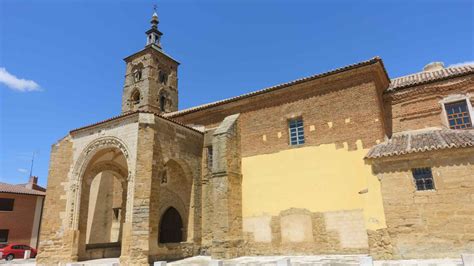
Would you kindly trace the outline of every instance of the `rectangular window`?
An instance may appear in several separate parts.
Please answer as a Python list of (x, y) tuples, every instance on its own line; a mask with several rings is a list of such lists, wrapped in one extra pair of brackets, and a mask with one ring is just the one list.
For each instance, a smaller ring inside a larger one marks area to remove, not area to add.
[(466, 100), (445, 104), (445, 107), (448, 121), (450, 129), (460, 129), (471, 128), (472, 126), (472, 122), (470, 117), (468, 108)]
[(13, 211), (14, 199), (6, 198), (0, 198), (0, 211)]
[(430, 190), (434, 189), (434, 182), (432, 174), (431, 168), (414, 168), (416, 169), (412, 169), (412, 173), (414, 180), (415, 181), (417, 190)]
[(8, 242), (8, 238), (9, 230), (7, 229), (0, 229), (0, 243), (6, 243)]
[(213, 151), (212, 146), (211, 146), (207, 148), (207, 166), (210, 172), (211, 170), (212, 172), (213, 156)]
[(303, 119), (301, 118), (296, 118), (298, 119), (293, 119), (289, 121), (289, 131), (290, 145), (300, 145), (305, 143), (304, 134), (304, 130)]

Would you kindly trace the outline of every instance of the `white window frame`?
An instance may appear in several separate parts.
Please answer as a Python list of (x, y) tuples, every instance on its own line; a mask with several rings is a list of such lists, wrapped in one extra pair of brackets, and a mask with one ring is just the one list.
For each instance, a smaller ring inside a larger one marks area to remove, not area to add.
[(450, 95), (444, 98), (441, 101), (437, 102), (441, 105), (442, 109), (442, 122), (445, 127), (449, 129), (450, 129), (449, 121), (447, 116), (447, 112), (445, 106), (447, 104), (449, 104), (462, 101), (466, 101), (467, 106), (470, 119), (471, 119), (471, 123), (474, 123), (474, 110), (470, 101), (471, 97), (474, 97), (474, 95), (470, 94), (471, 93), (468, 93), (464, 94), (456, 94)]
[[(296, 118), (289, 119), (288, 122), (289, 146), (299, 146), (305, 144), (306, 139), (305, 141), (304, 126), (304, 121), (302, 117), (294, 117)], [(298, 127), (296, 127), (296, 142), (297, 143), (293, 144), (291, 138), (291, 130), (292, 130), (291, 126), (291, 122), (294, 121), (298, 121), (296, 120), (301, 120), (302, 124), (301, 128), (302, 130), (302, 141), (299, 137), (298, 131)], [(302, 143), (299, 142), (303, 141), (302, 142)]]

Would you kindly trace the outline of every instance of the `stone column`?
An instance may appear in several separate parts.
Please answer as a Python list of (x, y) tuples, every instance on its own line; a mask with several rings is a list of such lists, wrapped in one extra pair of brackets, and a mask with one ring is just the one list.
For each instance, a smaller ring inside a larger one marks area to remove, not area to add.
[(122, 253), (120, 259), (121, 264), (128, 265), (149, 265), (148, 261), (150, 248), (149, 243), (150, 219), (150, 202), (152, 182), (153, 175), (157, 177), (154, 157), (155, 153), (154, 148), (154, 144), (156, 141), (156, 132), (154, 126), (154, 114), (140, 114), (137, 144), (137, 157), (135, 167), (135, 171), (130, 174), (128, 185), (129, 194), (127, 196), (127, 202), (130, 206), (131, 211), (130, 215), (126, 214), (129, 218), (123, 226), (122, 245)]
[(213, 135), (212, 145), (213, 149), (213, 161), (211, 177), (209, 181), (210, 191), (209, 196), (212, 203), (210, 215), (211, 219), (210, 223), (213, 225), (211, 254), (213, 258), (230, 258), (239, 256), (239, 251), (243, 241), (242, 232), (242, 193), (241, 184), (242, 180), (241, 167), (240, 136), (238, 121), (239, 114), (227, 116), (216, 130)]

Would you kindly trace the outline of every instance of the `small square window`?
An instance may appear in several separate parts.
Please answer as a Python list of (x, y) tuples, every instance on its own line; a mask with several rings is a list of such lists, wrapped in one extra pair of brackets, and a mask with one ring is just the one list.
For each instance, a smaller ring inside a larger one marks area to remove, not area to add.
[(472, 128), (472, 123), (469, 112), (466, 100), (445, 104), (446, 113), (448, 121), (449, 127), (452, 129), (461, 129)]
[(305, 143), (303, 119), (302, 118), (299, 118), (295, 119), (289, 120), (289, 133), (290, 145), (300, 145)]
[(0, 243), (8, 243), (8, 238), (9, 230), (7, 229), (0, 229)]
[(13, 211), (14, 199), (6, 198), (0, 198), (0, 211)]
[(414, 168), (416, 169), (412, 169), (412, 173), (416, 186), (417, 190), (433, 190), (434, 188), (434, 182), (432, 174), (431, 168)]

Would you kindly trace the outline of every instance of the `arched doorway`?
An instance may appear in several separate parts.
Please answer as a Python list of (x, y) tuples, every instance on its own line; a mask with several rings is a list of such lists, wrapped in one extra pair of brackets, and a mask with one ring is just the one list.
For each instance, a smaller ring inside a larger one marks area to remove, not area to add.
[(128, 166), (126, 157), (122, 150), (116, 147), (105, 147), (93, 153), (92, 157), (87, 162), (81, 181), (80, 206), (79, 211), (78, 228), (80, 233), (79, 238), (79, 248), (78, 259), (83, 260), (112, 257), (119, 257), (121, 253), (122, 232), (125, 219), (127, 192), (128, 184), (127, 185)]
[(159, 243), (178, 243), (183, 241), (183, 223), (180, 215), (176, 209), (172, 207), (169, 207), (162, 216), (160, 223), (159, 236)]

